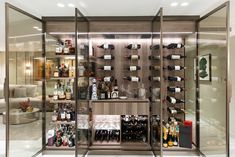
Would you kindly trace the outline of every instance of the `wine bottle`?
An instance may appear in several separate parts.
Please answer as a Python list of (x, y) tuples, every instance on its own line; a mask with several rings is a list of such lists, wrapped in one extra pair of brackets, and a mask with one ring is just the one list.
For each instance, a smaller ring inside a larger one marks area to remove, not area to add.
[(72, 89), (70, 85), (70, 83), (68, 80), (65, 92), (65, 96), (66, 100), (71, 100), (72, 98)]
[(160, 77), (156, 76), (152, 77), (153, 76), (149, 76), (149, 80), (152, 81), (156, 81), (160, 82)]
[(181, 114), (185, 113), (183, 109), (176, 108), (172, 107), (168, 107), (167, 109), (170, 114)]
[(169, 60), (178, 60), (184, 58), (185, 58), (187, 57), (179, 54), (172, 54), (170, 55), (165, 56), (162, 58), (165, 58)]
[(166, 69), (170, 71), (179, 71), (185, 69), (185, 67), (176, 65), (175, 66), (171, 66), (167, 65), (169, 66), (162, 68), (165, 69)]
[(112, 55), (105, 55), (98, 57), (98, 58), (106, 60), (114, 60), (115, 57)]
[(141, 67), (139, 66), (129, 66), (127, 69), (127, 70), (132, 71), (136, 71), (141, 70)]
[(141, 48), (141, 45), (139, 44), (130, 44), (126, 46), (127, 49), (136, 50)]
[(53, 77), (57, 78), (58, 76), (59, 78), (60, 73), (59, 75), (59, 70), (57, 66), (56, 65), (54, 72), (53, 73)]
[(112, 66), (103, 66), (102, 68), (98, 68), (99, 70), (110, 71), (114, 69)]
[(134, 82), (140, 82), (140, 78), (136, 76), (129, 76), (127, 77), (123, 77), (123, 79)]
[(158, 56), (149, 56), (149, 60), (160, 60), (160, 55), (156, 55)]
[(149, 70), (153, 70), (158, 71), (161, 69), (160, 66), (151, 66), (150, 65)]
[(170, 92), (175, 93), (179, 93), (183, 91), (183, 88), (179, 87), (167, 87), (167, 90)]
[(63, 42), (59, 40), (58, 40), (56, 44), (56, 55), (62, 55), (63, 51)]
[(177, 99), (173, 97), (169, 96), (167, 96), (166, 99), (169, 103), (173, 104), (180, 103), (184, 103), (184, 100)]
[(139, 60), (140, 58), (140, 56), (138, 55), (132, 55), (125, 57), (130, 60)]
[(114, 81), (114, 77), (112, 76), (107, 76), (109, 77), (104, 77), (103, 76), (102, 81), (107, 82), (113, 82)]
[(169, 81), (176, 81), (177, 82), (184, 81), (184, 78), (177, 76), (168, 76), (167, 79)]
[(96, 47), (101, 48), (107, 50), (107, 49), (114, 50), (115, 48), (116, 47), (112, 44), (103, 44), (99, 46)]
[(160, 45), (156, 44), (158, 45), (151, 45), (150, 48), (152, 50), (159, 50), (160, 49)]
[(53, 94), (53, 100), (58, 100), (58, 86), (59, 85), (55, 84)]
[(167, 49), (177, 49), (175, 48), (179, 49), (184, 47), (184, 45), (180, 43), (172, 43), (166, 46)]

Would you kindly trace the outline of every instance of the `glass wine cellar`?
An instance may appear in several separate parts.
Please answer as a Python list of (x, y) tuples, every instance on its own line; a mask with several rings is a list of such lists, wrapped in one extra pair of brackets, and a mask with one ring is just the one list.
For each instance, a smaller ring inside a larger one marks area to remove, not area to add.
[[(225, 3), (203, 17), (195, 16), (164, 16), (164, 8), (159, 9), (155, 17), (87, 17), (75, 8), (75, 17), (43, 17), (39, 19), (9, 4), (6, 4), (6, 79), (4, 84), (6, 105), (6, 110), (3, 114), (7, 129), (6, 143), (6, 153), (9, 157), (22, 152), (26, 153), (25, 157), (52, 151), (67, 151), (76, 156), (85, 156), (91, 150), (153, 151), (155, 156), (164, 156), (166, 152), (172, 152), (189, 151), (206, 156), (218, 154), (222, 156), (228, 156), (228, 84), (227, 80), (228, 72), (228, 9), (229, 3)], [(26, 146), (34, 145), (30, 150)], [(22, 142), (15, 140), (20, 137)], [(21, 31), (17, 31), (20, 26)]]

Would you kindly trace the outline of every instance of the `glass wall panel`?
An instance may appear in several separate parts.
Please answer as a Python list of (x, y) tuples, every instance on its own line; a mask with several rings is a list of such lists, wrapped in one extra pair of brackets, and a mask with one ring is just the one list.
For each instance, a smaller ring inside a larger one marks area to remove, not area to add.
[(228, 61), (227, 58), (228, 54), (227, 47), (227, 11), (228, 7), (226, 6), (222, 8), (211, 14), (199, 22), (199, 38), (198, 63), (199, 77), (198, 75), (199, 83), (199, 93), (200, 115), (200, 148), (201, 152), (207, 156), (214, 155), (218, 157), (226, 157), (226, 126), (227, 92), (227, 65)]
[[(42, 110), (42, 87), (43, 69), (42, 46), (42, 41), (43, 37), (42, 32), (42, 23), (31, 16), (18, 11), (10, 7), (7, 9), (8, 17), (7, 21), (8, 29), (8, 34), (7, 38), (8, 42), (8, 53), (9, 57), (7, 58), (9, 69), (8, 68), (9, 78), (9, 149), (9, 156), (30, 157), (42, 149), (42, 120), (41, 116)], [(4, 113), (3, 117), (7, 116)]]

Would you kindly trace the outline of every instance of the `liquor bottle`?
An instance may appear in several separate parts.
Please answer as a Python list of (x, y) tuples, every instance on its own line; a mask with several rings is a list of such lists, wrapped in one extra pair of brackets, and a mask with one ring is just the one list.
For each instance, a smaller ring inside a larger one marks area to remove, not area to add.
[(107, 82), (113, 82), (114, 81), (114, 77), (112, 76), (106, 76), (108, 77), (104, 77), (103, 76), (102, 81)]
[(104, 66), (100, 68), (97, 69), (107, 71), (112, 71), (114, 68), (111, 66)]
[(70, 84), (70, 81), (68, 81), (67, 84), (65, 91), (65, 94), (66, 100), (71, 100), (72, 98), (72, 89), (70, 88), (72, 88)]
[(97, 90), (96, 79), (93, 79), (92, 82), (91, 88), (92, 86), (91, 100), (97, 100), (98, 98), (97, 94)]
[(123, 77), (123, 79), (134, 82), (140, 82), (140, 77), (136, 76), (129, 76), (127, 77)]
[(64, 55), (69, 55), (69, 48), (70, 48), (67, 42), (65, 42), (64, 51), (63, 50), (64, 54), (63, 52)]
[(105, 55), (98, 57), (98, 58), (106, 60), (114, 60), (116, 58), (112, 55)]
[(55, 122), (57, 121), (58, 114), (57, 113), (55, 109), (52, 115), (52, 121)]
[(156, 81), (160, 82), (160, 77), (156, 76), (152, 77), (153, 76), (149, 76), (149, 80), (152, 81)]
[(117, 79), (115, 79), (114, 83), (114, 87), (112, 92), (111, 93), (111, 98), (115, 99), (119, 97), (119, 92), (118, 88)]
[(181, 109), (174, 107), (168, 107), (167, 109), (170, 114), (181, 114), (185, 113), (183, 109)]
[(168, 76), (167, 79), (169, 81), (176, 81), (177, 82), (184, 81), (184, 78), (177, 76)]
[(139, 60), (140, 58), (140, 56), (138, 55), (131, 55), (124, 57), (130, 60)]
[(141, 70), (141, 67), (139, 66), (129, 66), (127, 69), (127, 70), (132, 71), (136, 71)]
[(58, 91), (58, 100), (64, 100), (65, 98), (64, 86), (62, 85), (60, 85)]
[(155, 55), (157, 56), (149, 56), (149, 60), (160, 60), (160, 55)]
[(163, 126), (163, 147), (166, 148), (168, 147), (168, 136), (169, 128), (169, 124), (167, 124)]
[(174, 146), (178, 146), (179, 142), (179, 126), (177, 121), (175, 121), (174, 124), (174, 137), (175, 135), (174, 142)]
[(74, 65), (75, 61), (76, 60), (72, 60), (70, 61), (71, 65), (69, 67), (69, 77), (75, 77), (75, 63)]
[(58, 86), (59, 85), (55, 84), (53, 94), (53, 100), (58, 100)]
[(69, 69), (63, 62), (59, 68), (59, 77), (69, 77)]
[(70, 47), (69, 50), (69, 55), (74, 55), (75, 53), (75, 48), (74, 47)]
[(63, 42), (59, 40), (58, 40), (56, 44), (56, 55), (62, 55), (63, 51)]
[(141, 47), (141, 45), (139, 44), (130, 44), (126, 46), (127, 49), (136, 50), (140, 49)]
[(184, 58), (185, 58), (187, 57), (179, 54), (172, 54), (170, 55), (162, 57), (165, 58), (169, 60), (178, 60)]
[(60, 113), (61, 121), (65, 121), (66, 119), (66, 113), (62, 107), (62, 109)]
[(149, 70), (153, 70), (158, 71), (162, 68), (159, 66), (149, 66)]
[(184, 100), (177, 99), (173, 97), (167, 96), (166, 99), (169, 103), (173, 104), (180, 103), (184, 103)]
[(103, 44), (99, 46), (96, 47), (101, 48), (107, 50), (107, 49), (114, 50), (115, 48), (116, 47), (112, 44)]
[(70, 110), (67, 110), (66, 113), (66, 118), (67, 122), (70, 122), (71, 120), (71, 114)]
[(165, 47), (168, 49), (179, 49), (184, 47), (184, 45), (180, 43), (172, 43), (168, 45)]
[(53, 74), (54, 79), (55, 78), (60, 77), (59, 75), (59, 71), (57, 66), (56, 66), (54, 71)]
[(166, 69), (170, 71), (179, 71), (185, 69), (185, 67), (176, 65), (174, 66), (167, 66), (166, 68), (164, 67), (163, 69)]
[(159, 50), (160, 49), (160, 45), (151, 45), (150, 48), (152, 50)]
[(172, 147), (174, 143), (173, 142), (174, 139), (173, 138), (174, 126), (171, 124), (169, 128), (168, 139), (168, 146), (171, 147)]
[(170, 92), (175, 93), (179, 93), (183, 91), (183, 88), (179, 87), (167, 87), (167, 90)]

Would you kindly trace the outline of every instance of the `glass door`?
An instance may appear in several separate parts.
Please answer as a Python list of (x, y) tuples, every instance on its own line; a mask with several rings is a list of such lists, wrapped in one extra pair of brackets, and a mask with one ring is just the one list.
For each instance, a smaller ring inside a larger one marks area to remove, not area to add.
[(157, 14), (152, 21), (152, 35), (151, 54), (152, 58), (156, 58), (157, 59), (152, 59), (150, 64), (151, 76), (151, 78), (152, 76), (150, 89), (151, 93), (151, 123), (150, 127), (151, 137), (151, 145), (154, 152), (155, 156), (162, 156), (162, 100), (164, 99), (163, 90), (162, 92), (163, 86), (163, 56), (162, 33), (163, 9), (161, 8)]
[(200, 108), (200, 120), (199, 118), (200, 126), (200, 150), (205, 156), (209, 156), (214, 155), (218, 157), (223, 157), (228, 156), (228, 146), (229, 142), (228, 135), (228, 122), (229, 104), (228, 81), (228, 59), (229, 55), (228, 50), (228, 35), (229, 27), (228, 22), (229, 18), (228, 14), (229, 8), (229, 3), (226, 3), (221, 6), (217, 8), (205, 16), (201, 18), (198, 24), (198, 56), (197, 60), (198, 68), (198, 73), (197, 80), (198, 78), (199, 97), (198, 101)]
[(43, 73), (44, 64), (43, 55), (43, 40), (42, 21), (39, 19), (11, 5), (6, 3), (6, 69), (6, 88), (8, 92), (6, 92), (7, 113), (3, 115), (6, 121), (7, 131), (7, 157), (13, 156), (30, 157), (34, 155), (42, 149), (42, 116), (43, 104), (42, 97)]
[(90, 62), (89, 61), (90, 52), (92, 52), (92, 49), (90, 49), (89, 42), (89, 23), (88, 21), (78, 9), (76, 9), (76, 15), (75, 21), (76, 31), (75, 35), (76, 51), (76, 64), (77, 69), (75, 82), (77, 83), (75, 91), (76, 97), (76, 113), (77, 111), (76, 132), (77, 137), (76, 140), (77, 144), (76, 151), (76, 155), (79, 156), (83, 156), (87, 153), (90, 142), (91, 133), (90, 130), (90, 119), (91, 119), (90, 115), (89, 102), (90, 98), (89, 89), (90, 82), (92, 81), (92, 66)]

